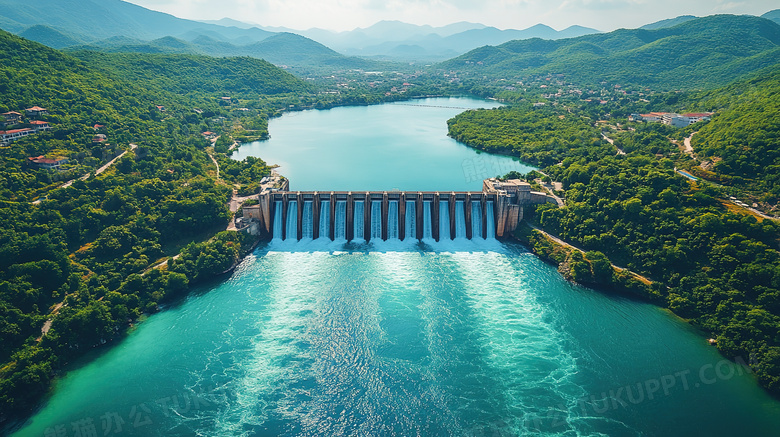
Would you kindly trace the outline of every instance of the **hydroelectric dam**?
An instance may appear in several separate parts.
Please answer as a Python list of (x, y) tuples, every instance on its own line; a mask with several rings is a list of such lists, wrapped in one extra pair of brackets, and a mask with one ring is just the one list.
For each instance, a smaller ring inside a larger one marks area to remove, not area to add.
[(454, 239), (499, 238), (514, 231), (523, 217), (524, 207), (536, 204), (557, 203), (556, 199), (548, 194), (532, 191), (530, 184), (517, 180), (502, 181), (495, 179), (486, 179), (481, 192), (405, 191), (265, 191), (259, 195), (259, 204), (243, 207), (243, 220), (254, 224), (255, 231), (272, 239), (293, 240), (326, 238), (336, 241), (404, 240), (410, 239), (443, 241)]

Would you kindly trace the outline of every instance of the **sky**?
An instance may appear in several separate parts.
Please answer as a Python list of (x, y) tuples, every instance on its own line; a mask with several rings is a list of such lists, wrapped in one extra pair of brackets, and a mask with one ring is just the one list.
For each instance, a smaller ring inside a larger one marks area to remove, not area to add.
[(634, 28), (657, 21), (682, 15), (703, 16), (722, 13), (761, 15), (780, 6), (777, 0), (507, 0), (126, 0), (147, 8), (194, 20), (217, 20), (226, 17), (259, 25), (304, 30), (314, 27), (338, 31), (351, 30), (360, 27), (364, 28), (383, 20), (396, 20), (414, 24), (438, 26), (464, 21), (479, 23), (504, 29), (524, 29), (539, 23), (561, 30), (572, 25), (580, 25), (608, 32), (618, 28)]

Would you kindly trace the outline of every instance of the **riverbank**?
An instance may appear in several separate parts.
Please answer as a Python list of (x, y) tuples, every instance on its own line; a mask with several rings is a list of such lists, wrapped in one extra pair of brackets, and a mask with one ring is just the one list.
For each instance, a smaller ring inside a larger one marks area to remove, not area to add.
[[(671, 309), (663, 292), (668, 289), (665, 285), (613, 264), (600, 252), (586, 252), (524, 221), (511, 236), (543, 261), (555, 267), (563, 277), (572, 282), (609, 294), (614, 294), (644, 301), (668, 311), (671, 315), (692, 326), (699, 336), (711, 346), (715, 346), (720, 354), (729, 360), (747, 367), (747, 373), (753, 373), (755, 369), (753, 362), (747, 364), (742, 356), (729, 355), (721, 349), (719, 344), (713, 333), (693, 320), (682, 317)], [(764, 386), (763, 390), (774, 399), (780, 399), (776, 393)], [(608, 269), (605, 263), (609, 263)]]
[(663, 295), (659, 292), (663, 285), (624, 268), (612, 264), (606, 256), (600, 252), (586, 252), (555, 237), (523, 221), (511, 237), (522, 244), (542, 260), (556, 267), (563, 277), (570, 281), (595, 289), (642, 299), (660, 306), (666, 307)]

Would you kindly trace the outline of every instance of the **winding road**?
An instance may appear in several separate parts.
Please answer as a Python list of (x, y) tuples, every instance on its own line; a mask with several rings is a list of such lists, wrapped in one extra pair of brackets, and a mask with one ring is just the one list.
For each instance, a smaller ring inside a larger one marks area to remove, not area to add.
[[(115, 163), (117, 161), (126, 155), (128, 152), (127, 150), (122, 153), (114, 158), (110, 161), (96, 170), (94, 175), (98, 175), (102, 173)], [(56, 188), (67, 188), (71, 186), (77, 179), (73, 179)], [(91, 173), (88, 173), (78, 178), (78, 180), (84, 181), (90, 177)], [(36, 205), (41, 203), (46, 197), (35, 200), (32, 204)], [(132, 143), (128, 145), (130, 145), (130, 150), (135, 150), (138, 146)]]
[[(612, 145), (614, 145), (614, 140), (610, 138), (603, 132), (601, 132), (603, 139), (610, 143)], [(617, 150), (617, 154), (620, 155), (626, 155), (626, 154), (623, 150), (616, 146), (615, 146)]]

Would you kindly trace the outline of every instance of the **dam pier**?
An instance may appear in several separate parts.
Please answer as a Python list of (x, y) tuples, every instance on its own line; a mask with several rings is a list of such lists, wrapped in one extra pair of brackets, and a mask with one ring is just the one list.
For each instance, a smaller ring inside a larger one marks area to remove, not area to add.
[(243, 221), (254, 225), (255, 232), (274, 239), (292, 240), (325, 238), (336, 241), (404, 240), (411, 239), (438, 241), (465, 238), (500, 238), (514, 231), (523, 217), (524, 208), (531, 205), (556, 202), (555, 198), (544, 193), (532, 191), (530, 184), (517, 180), (502, 181), (495, 179), (483, 180), (483, 190), (479, 192), (405, 191), (266, 191), (260, 194), (257, 205), (243, 207)]

